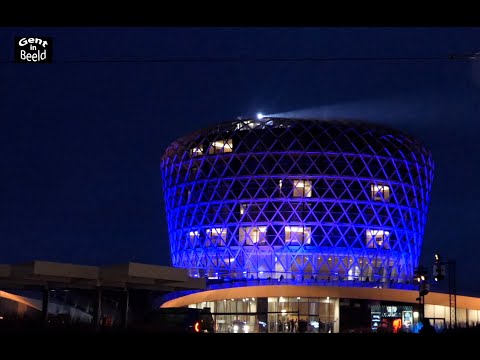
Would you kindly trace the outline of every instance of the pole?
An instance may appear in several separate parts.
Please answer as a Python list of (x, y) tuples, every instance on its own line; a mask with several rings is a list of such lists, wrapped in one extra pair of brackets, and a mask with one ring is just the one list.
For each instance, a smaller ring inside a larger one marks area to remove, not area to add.
[(448, 278), (449, 307), (450, 313), (450, 317), (449, 328), (457, 327), (456, 314), (456, 261), (451, 259), (446, 261), (440, 261), (440, 255), (436, 252), (435, 257), (434, 271), (436, 274), (435, 280), (442, 280), (445, 276), (445, 266), (448, 266), (447, 274)]
[(450, 315), (450, 328), (454, 327), (455, 328), (457, 327), (456, 316), (456, 260), (450, 260), (447, 262), (448, 266), (449, 295)]
[(425, 295), (422, 295), (422, 301), (421, 299), (422, 309), (422, 320), (425, 319)]
[(102, 310), (101, 312), (102, 306), (102, 288), (98, 285), (94, 292), (94, 307), (93, 312), (94, 310), (93, 318), (94, 328), (95, 330), (99, 330), (101, 322), (102, 314)]
[(127, 329), (128, 324), (129, 306), (129, 291), (127, 287), (124, 291), (124, 299), (122, 313), (123, 311), (123, 324), (122, 324), (124, 329)]
[(44, 327), (47, 327), (48, 323), (48, 317), (49, 297), (49, 289), (48, 285), (44, 285), (46, 286), (42, 289), (42, 322)]

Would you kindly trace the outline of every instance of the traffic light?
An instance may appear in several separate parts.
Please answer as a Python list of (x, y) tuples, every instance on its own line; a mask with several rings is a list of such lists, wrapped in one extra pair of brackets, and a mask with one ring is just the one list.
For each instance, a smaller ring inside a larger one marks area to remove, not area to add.
[(435, 261), (433, 267), (433, 276), (435, 281), (439, 281), (444, 279), (446, 271), (445, 270), (445, 265), (446, 264), (442, 263), (440, 254), (436, 253), (435, 254)]

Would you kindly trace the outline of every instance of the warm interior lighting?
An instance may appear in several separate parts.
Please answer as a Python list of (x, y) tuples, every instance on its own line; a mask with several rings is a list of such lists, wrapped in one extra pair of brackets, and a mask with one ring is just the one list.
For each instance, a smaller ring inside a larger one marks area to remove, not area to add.
[(372, 198), (376, 201), (386, 201), (389, 199), (390, 195), (390, 187), (386, 185), (372, 184), (371, 183), (371, 188)]
[(226, 153), (233, 152), (233, 143), (232, 139), (227, 139), (229, 140), (220, 140), (212, 142), (209, 147), (208, 152), (210, 154), (222, 153)]
[(311, 242), (311, 227), (293, 226), (285, 226), (285, 242), (287, 243), (310, 244)]
[(190, 153), (192, 157), (201, 156), (203, 155), (203, 148), (201, 147), (195, 147), (190, 150)]
[(266, 242), (266, 235), (267, 227), (265, 226), (260, 226), (256, 227), (250, 227), (240, 228), (239, 231), (239, 242), (243, 244), (244, 243), (248, 244), (246, 245), (251, 245), (259, 243), (262, 244)]
[(293, 180), (293, 187), (294, 185), (293, 193), (293, 197), (311, 197), (312, 195), (312, 185), (311, 181), (307, 180)]
[(207, 242), (207, 246), (212, 245), (217, 245), (224, 246), (226, 245), (227, 235), (227, 229), (223, 228), (214, 228), (210, 229), (206, 229), (207, 236), (210, 241), (211, 242)]
[(247, 204), (240, 204), (240, 215), (243, 215), (244, 214), (247, 207)]

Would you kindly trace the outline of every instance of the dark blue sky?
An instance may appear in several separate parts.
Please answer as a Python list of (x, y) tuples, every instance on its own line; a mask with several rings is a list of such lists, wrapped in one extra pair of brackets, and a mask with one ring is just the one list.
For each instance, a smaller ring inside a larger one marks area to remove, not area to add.
[[(480, 28), (154, 28), (2, 28), (0, 32), (0, 165), (0, 263), (13, 263), (39, 259), (90, 264), (106, 264), (132, 261), (169, 265), (169, 249), (159, 167), (160, 156), (171, 141), (193, 130), (261, 111), (268, 114), (290, 113), (296, 116), (339, 115), (389, 124), (421, 138), (432, 151), (436, 166), (431, 205), (425, 234), (423, 262), (429, 266), (435, 249), (457, 260), (458, 286), (461, 292), (480, 292), (480, 239), (475, 229), (479, 221), (480, 179), (480, 61), (447, 60), (449, 55), (480, 52)], [(13, 64), (14, 36), (53, 36), (53, 64)], [(446, 60), (258, 62), (253, 59), (266, 58), (411, 58), (438, 57)], [(125, 62), (67, 62), (74, 60), (149, 60), (175, 58), (237, 58), (241, 61)]]

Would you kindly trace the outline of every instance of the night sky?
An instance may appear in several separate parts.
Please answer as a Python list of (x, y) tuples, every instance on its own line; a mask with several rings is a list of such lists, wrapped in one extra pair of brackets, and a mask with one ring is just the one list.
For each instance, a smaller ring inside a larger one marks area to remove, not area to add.
[[(0, 263), (19, 263), (35, 259), (98, 265), (132, 261), (171, 265), (159, 163), (161, 154), (174, 139), (194, 130), (258, 112), (303, 117), (345, 116), (387, 124), (416, 135), (431, 149), (435, 163), (435, 177), (424, 242), (422, 262), (430, 267), (435, 249), (457, 262), (458, 288), (460, 292), (480, 295), (480, 237), (475, 229), (479, 221), (480, 179), (480, 60), (450, 60), (449, 55), (472, 54), (480, 50), (480, 28), (113, 28), (0, 28)], [(14, 36), (51, 36), (53, 40), (53, 64), (13, 64)], [(312, 58), (331, 60), (325, 61), (304, 61)], [(271, 61), (287, 58), (297, 61)]]

